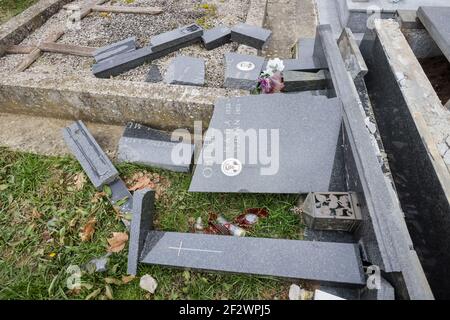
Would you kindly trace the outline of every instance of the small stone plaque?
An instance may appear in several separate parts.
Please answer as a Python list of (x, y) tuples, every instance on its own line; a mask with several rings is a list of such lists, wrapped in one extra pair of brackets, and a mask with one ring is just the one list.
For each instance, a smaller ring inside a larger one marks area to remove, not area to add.
[(268, 41), (271, 35), (271, 31), (270, 30), (247, 24), (241, 23), (231, 28), (231, 40), (238, 43), (242, 44), (261, 50), (266, 42)]
[(203, 44), (207, 50), (212, 50), (225, 44), (231, 41), (231, 29), (225, 26), (219, 26), (212, 29), (204, 31), (204, 33), (202, 37), (202, 40)]
[(203, 59), (183, 56), (178, 56), (173, 59), (166, 72), (164, 79), (165, 83), (182, 85), (203, 86), (205, 83), (205, 63)]
[(238, 53), (226, 53), (225, 56), (226, 67), (225, 74), (225, 80), (224, 87), (229, 88), (251, 90), (255, 89), (264, 63), (264, 58), (255, 56), (236, 54)]

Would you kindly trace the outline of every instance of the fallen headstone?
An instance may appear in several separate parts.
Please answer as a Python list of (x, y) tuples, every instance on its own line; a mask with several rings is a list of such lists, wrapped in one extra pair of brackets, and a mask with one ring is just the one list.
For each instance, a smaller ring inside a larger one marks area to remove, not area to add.
[(202, 40), (203, 44), (207, 50), (212, 50), (225, 44), (231, 41), (231, 29), (225, 26), (219, 26), (212, 29), (204, 31), (204, 33), (202, 37)]
[(303, 95), (295, 93), (281, 94), (254, 95), (221, 99), (216, 102), (202, 151), (199, 155), (189, 191), (194, 192), (278, 193), (295, 194), (327, 190), (347, 190), (340, 183), (345, 172), (343, 164), (336, 160), (343, 150), (340, 135), (342, 116), (342, 106), (340, 100), (336, 98), (329, 99), (324, 96)]
[(126, 127), (123, 135), (119, 142), (118, 153), (118, 161), (133, 163), (161, 168), (178, 172), (189, 172), (192, 162), (194, 147), (191, 143), (186, 143), (178, 141), (172, 141), (169, 133), (153, 129), (136, 123), (129, 122)]
[(131, 37), (118, 42), (117, 42), (101, 48), (97, 49), (94, 53), (94, 57), (96, 62), (98, 63), (114, 56), (120, 54), (136, 50), (136, 37)]
[(231, 40), (235, 42), (249, 46), (261, 50), (266, 42), (268, 41), (271, 35), (271, 31), (267, 29), (243, 23), (235, 25), (231, 30)]
[(151, 38), (150, 42), (152, 47), (153, 52), (157, 52), (181, 45), (186, 45), (194, 43), (200, 40), (203, 34), (203, 28), (196, 24), (193, 24), (186, 26), (167, 32), (157, 35)]
[(78, 121), (68, 127), (63, 129), (63, 136), (67, 145), (80, 163), (83, 169), (96, 189), (101, 190), (103, 186), (112, 182), (120, 175), (107, 156), (100, 147), (94, 138), (90, 133), (82, 121)]
[(163, 78), (160, 71), (158, 66), (156, 64), (152, 64), (150, 67), (150, 68), (145, 81), (151, 83), (157, 83), (162, 81), (163, 79)]
[(65, 142), (77, 159), (90, 180), (97, 190), (102, 190), (107, 187), (110, 191), (109, 200), (113, 205), (117, 205), (122, 213), (127, 214), (131, 212), (133, 204), (132, 201), (132, 196), (125, 184), (120, 178), (117, 170), (90, 133), (82, 121), (78, 121), (68, 127), (63, 129), (63, 134)]
[(229, 88), (251, 90), (255, 89), (264, 63), (264, 58), (258, 57), (257, 56), (243, 55), (235, 53), (226, 53), (225, 56), (226, 67), (225, 72), (225, 78), (224, 87)]
[(284, 84), (285, 85), (284, 90), (286, 92), (295, 92), (317, 90), (322, 90), (326, 89), (328, 85), (328, 81), (324, 70), (321, 70), (315, 73), (311, 72), (295, 71), (287, 71), (283, 72)]
[(167, 70), (164, 78), (164, 82), (170, 84), (201, 86), (205, 85), (205, 63), (203, 59), (184, 56), (176, 56), (172, 61)]

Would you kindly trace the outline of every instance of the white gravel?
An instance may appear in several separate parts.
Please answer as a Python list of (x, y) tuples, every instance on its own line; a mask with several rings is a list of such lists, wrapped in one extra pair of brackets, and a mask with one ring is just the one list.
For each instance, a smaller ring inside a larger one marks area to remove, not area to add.
[[(164, 12), (159, 15), (104, 14), (93, 13), (83, 19), (81, 23), (81, 30), (68, 30), (58, 42), (62, 43), (96, 47), (100, 47), (135, 35), (140, 46), (148, 45), (152, 36), (194, 22), (205, 15), (205, 9), (199, 8), (201, 4), (215, 5), (217, 9), (215, 16), (208, 15), (207, 22), (211, 27), (222, 24), (231, 26), (245, 20), (249, 6), (249, 0), (136, 0), (130, 4), (126, 4), (124, 0), (116, 0), (109, 3), (116, 5), (139, 6), (156, 6), (164, 8)], [(213, 87), (221, 87), (223, 82), (224, 66), (224, 53), (237, 50), (237, 44), (231, 43), (210, 51), (208, 51), (198, 44), (180, 50), (153, 62), (158, 65), (163, 75), (171, 60), (177, 55), (186, 55), (204, 58), (206, 65), (206, 86)], [(64, 74), (81, 73), (92, 78), (91, 67), (95, 60), (91, 58), (45, 53), (25, 72), (43, 72)], [(21, 43), (24, 44), (35, 44), (41, 41), (53, 31), (65, 23), (67, 14), (63, 9)], [(115, 77), (119, 79), (133, 81), (144, 81), (149, 68), (147, 64)], [(0, 60), (0, 68), (7, 68), (8, 63)], [(79, 3), (79, 0), (72, 3)]]

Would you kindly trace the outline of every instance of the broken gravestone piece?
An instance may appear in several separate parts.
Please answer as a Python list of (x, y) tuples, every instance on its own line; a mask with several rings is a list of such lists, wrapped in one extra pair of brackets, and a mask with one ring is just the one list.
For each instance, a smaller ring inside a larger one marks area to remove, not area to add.
[(224, 86), (227, 88), (251, 90), (255, 89), (264, 63), (264, 58), (258, 57), (257, 56), (243, 55), (235, 53), (226, 53), (225, 56), (226, 67), (225, 74), (225, 81)]
[(164, 82), (170, 84), (201, 86), (205, 85), (205, 61), (201, 58), (196, 58), (184, 56), (178, 56), (173, 59), (168, 68), (165, 75)]
[(362, 217), (356, 193), (344, 193), (335, 192), (331, 193), (310, 193), (305, 200), (302, 211), (305, 224), (310, 228), (316, 230), (327, 230), (352, 232), (358, 227), (362, 220)]
[(243, 23), (235, 25), (231, 30), (231, 40), (238, 43), (242, 44), (261, 50), (266, 42), (267, 42), (271, 35), (271, 31), (267, 29)]
[(145, 81), (151, 83), (157, 83), (162, 81), (163, 79), (163, 78), (160, 71), (158, 66), (155, 64), (151, 64), (150, 68)]
[(126, 127), (123, 135), (119, 142), (118, 153), (117, 157), (120, 162), (126, 162), (133, 163), (161, 168), (178, 172), (189, 172), (192, 162), (194, 147), (190, 142), (186, 143), (182, 141), (172, 141), (172, 137), (169, 133), (162, 131), (153, 129), (137, 123), (129, 122)]
[(342, 120), (342, 107), (340, 99), (294, 93), (281, 94), (253, 95), (221, 99), (216, 102), (208, 130), (205, 136), (203, 147), (197, 159), (195, 171), (189, 191), (196, 192), (277, 193), (294, 194), (341, 188), (339, 184), (344, 174), (343, 164), (335, 159), (343, 150), (340, 135)]
[(173, 47), (177, 47), (180, 45), (188, 45), (196, 42), (200, 40), (203, 34), (203, 28), (196, 24), (192, 24), (187, 26), (186, 26), (167, 32), (157, 35), (151, 38), (151, 44), (153, 52), (157, 52), (165, 50)]
[(132, 196), (125, 184), (120, 178), (117, 170), (90, 133), (82, 121), (78, 121), (68, 127), (63, 129), (64, 140), (81, 165), (83, 169), (88, 176), (90, 180), (97, 190), (102, 190), (106, 187), (110, 189), (109, 199), (112, 204), (118, 206), (122, 213), (127, 214), (131, 212), (132, 208)]
[(204, 33), (202, 37), (202, 40), (203, 44), (207, 50), (212, 50), (225, 44), (231, 41), (231, 29), (225, 26), (218, 26), (214, 28), (204, 31)]
[(82, 121), (78, 121), (68, 127), (63, 129), (63, 136), (67, 145), (80, 163), (92, 183), (96, 189), (101, 190), (103, 186), (112, 182), (120, 175), (107, 156), (100, 147), (94, 138), (90, 133)]
[(324, 70), (321, 70), (315, 73), (311, 72), (295, 71), (283, 71), (284, 85), (285, 85), (284, 90), (286, 92), (298, 92), (302, 91), (323, 90), (328, 87), (328, 81)]
[(94, 57), (97, 63), (117, 55), (128, 52), (136, 50), (136, 37), (131, 37), (118, 42), (117, 42), (101, 48), (97, 49), (94, 53)]

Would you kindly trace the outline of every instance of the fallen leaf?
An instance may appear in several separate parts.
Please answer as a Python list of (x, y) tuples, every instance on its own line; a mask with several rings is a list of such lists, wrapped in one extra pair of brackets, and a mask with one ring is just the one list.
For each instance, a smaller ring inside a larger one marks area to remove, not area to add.
[(9, 186), (5, 184), (1, 184), (3, 185), (0, 185), (0, 191), (3, 191), (7, 189), (8, 187)]
[(91, 240), (95, 231), (96, 218), (91, 218), (83, 228), (82, 232), (80, 233), (80, 237), (82, 242), (86, 242)]
[(75, 190), (78, 191), (82, 190), (83, 189), (86, 182), (86, 177), (84, 173), (82, 171), (74, 176), (74, 180)]
[(151, 276), (147, 274), (140, 278), (140, 284), (139, 284), (141, 288), (151, 293), (153, 295), (158, 285), (157, 281)]
[(152, 182), (148, 176), (144, 176), (140, 178), (139, 178), (137, 182), (130, 188), (128, 189), (131, 191), (135, 191), (144, 189), (148, 188), (151, 189), (155, 189), (156, 184)]
[(50, 258), (54, 258), (56, 255), (56, 253), (54, 252), (52, 252), (48, 255)]
[(124, 249), (125, 245), (128, 240), (128, 235), (127, 233), (117, 232), (113, 232), (113, 237), (108, 239), (107, 240), (109, 244), (108, 252), (112, 252), (116, 253), (121, 251)]
[(109, 300), (113, 300), (114, 299), (113, 296), (113, 292), (111, 286), (108, 284), (106, 284), (105, 287), (105, 295)]
[(135, 277), (134, 275), (129, 275), (127, 276), (122, 276), (122, 282), (125, 284), (127, 284), (136, 278)]
[(103, 192), (96, 192), (91, 200), (92, 203), (97, 203), (106, 196), (106, 193), (102, 191)]
[(35, 208), (32, 209), (32, 214), (31, 214), (33, 219), (40, 219), (42, 216), (42, 214)]
[(98, 296), (100, 293), (102, 289), (101, 288), (94, 290), (94, 291), (87, 296), (86, 296), (85, 300), (89, 300), (94, 298)]
[(115, 278), (108, 277), (103, 280), (108, 284), (121, 285), (123, 284), (123, 282)]

